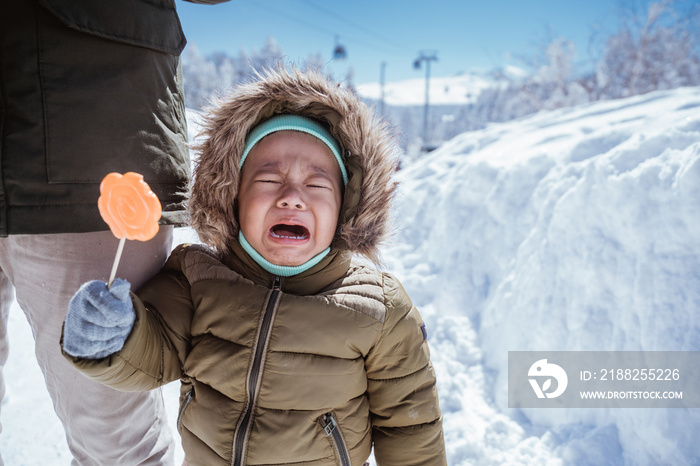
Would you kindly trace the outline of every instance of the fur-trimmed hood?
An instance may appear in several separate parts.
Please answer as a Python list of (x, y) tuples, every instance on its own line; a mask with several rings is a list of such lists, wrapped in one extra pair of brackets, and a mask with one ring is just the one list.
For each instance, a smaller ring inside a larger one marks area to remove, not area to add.
[(239, 165), (247, 134), (258, 124), (276, 114), (289, 113), (303, 115), (326, 123), (343, 148), (345, 164), (350, 178), (345, 190), (334, 247), (363, 255), (378, 264), (378, 246), (388, 233), (391, 201), (397, 184), (392, 180), (397, 164), (395, 142), (385, 122), (379, 120), (365, 104), (351, 91), (332, 82), (319, 73), (281, 70), (267, 70), (254, 82), (237, 87), (206, 112), (200, 137), (202, 142), (194, 147), (198, 157), (189, 194), (189, 211), (191, 224), (201, 239), (221, 253), (227, 253), (237, 238), (239, 229), (236, 204), (240, 179)]

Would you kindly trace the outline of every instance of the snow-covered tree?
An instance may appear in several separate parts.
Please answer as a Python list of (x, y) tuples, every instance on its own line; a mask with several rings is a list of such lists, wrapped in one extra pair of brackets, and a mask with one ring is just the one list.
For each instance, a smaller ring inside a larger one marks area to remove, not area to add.
[(675, 8), (678, 4), (670, 1), (651, 3), (641, 22), (638, 15), (628, 14), (619, 31), (607, 40), (604, 56), (596, 70), (599, 97), (604, 99), (623, 97), (647, 93), (652, 91), (700, 84), (700, 58), (697, 51), (700, 41), (699, 25), (700, 9), (697, 5), (686, 11)]
[(320, 53), (316, 53), (314, 54), (310, 54), (302, 64), (298, 67), (303, 71), (313, 70), (319, 72), (323, 72), (326, 68), (326, 61)]
[(280, 63), (283, 57), (282, 50), (273, 37), (268, 37), (261, 50), (254, 49), (249, 53), (242, 48), (236, 58), (232, 57), (223, 52), (217, 52), (205, 57), (195, 44), (188, 45), (183, 56), (183, 70), (186, 106), (193, 108), (200, 108), (208, 104), (211, 99), (224, 92), (235, 84), (249, 79), (256, 71), (265, 68), (274, 68)]
[(195, 44), (191, 44), (186, 47), (183, 57), (183, 70), (185, 99), (187, 107), (200, 108), (205, 104), (208, 98), (214, 94), (219, 78), (215, 63), (211, 60), (203, 56)]
[(248, 64), (250, 74), (252, 74), (254, 70), (260, 70), (266, 68), (275, 68), (280, 63), (283, 58), (283, 53), (281, 48), (273, 37), (269, 36), (261, 50), (256, 52), (255, 48), (249, 59)]

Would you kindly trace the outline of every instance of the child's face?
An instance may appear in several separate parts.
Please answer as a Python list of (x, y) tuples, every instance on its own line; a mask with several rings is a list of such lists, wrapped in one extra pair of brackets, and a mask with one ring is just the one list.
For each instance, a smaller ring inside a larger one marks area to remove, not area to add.
[(240, 189), (238, 198), (240, 227), (245, 237), (252, 247), (271, 263), (284, 266), (295, 266), (303, 264), (330, 246), (334, 237), (342, 201), (342, 183), (340, 169), (334, 155), (323, 142), (308, 134), (296, 131), (278, 131), (267, 136), (257, 143), (249, 153), (242, 168)]

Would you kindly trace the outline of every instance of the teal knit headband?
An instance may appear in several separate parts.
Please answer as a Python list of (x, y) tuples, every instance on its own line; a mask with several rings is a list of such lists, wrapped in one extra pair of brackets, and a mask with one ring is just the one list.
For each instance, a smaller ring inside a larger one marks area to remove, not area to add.
[(278, 131), (289, 130), (303, 132), (311, 135), (322, 141), (331, 151), (335, 157), (339, 165), (344, 185), (348, 184), (348, 175), (341, 154), (342, 150), (340, 145), (330, 132), (320, 124), (312, 119), (303, 116), (292, 114), (277, 115), (256, 126), (250, 133), (246, 139), (244, 150), (238, 167), (241, 168), (249, 153), (252, 149), (261, 139), (270, 134)]

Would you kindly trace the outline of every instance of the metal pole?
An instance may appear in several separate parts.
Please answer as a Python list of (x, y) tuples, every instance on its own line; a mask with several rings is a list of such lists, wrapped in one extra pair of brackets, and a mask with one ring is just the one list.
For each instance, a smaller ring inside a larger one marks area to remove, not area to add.
[(429, 141), (429, 127), (428, 123), (429, 105), (429, 90), (430, 68), (430, 60), (426, 58), (426, 76), (425, 97), (424, 120), (424, 132), (423, 130), (424, 137), (424, 141), (423, 143), (424, 149), (428, 150), (427, 149)]
[(415, 60), (414, 65), (415, 69), (419, 69), (421, 62), (426, 62), (426, 73), (425, 96), (424, 121), (423, 138), (423, 150), (427, 152), (429, 148), (428, 144), (429, 140), (429, 90), (430, 68), (430, 61), (437, 61), (436, 51), (428, 55), (422, 51), (419, 58)]
[(386, 62), (381, 62), (380, 77), (380, 115), (384, 117), (385, 107), (384, 109), (385, 101), (385, 96), (384, 92), (385, 88), (385, 74)]

